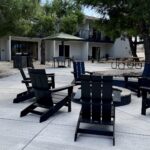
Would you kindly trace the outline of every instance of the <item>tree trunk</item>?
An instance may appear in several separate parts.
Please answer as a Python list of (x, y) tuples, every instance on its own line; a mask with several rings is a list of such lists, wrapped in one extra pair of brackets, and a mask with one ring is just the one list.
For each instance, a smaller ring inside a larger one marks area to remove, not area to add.
[(142, 38), (144, 39), (144, 43), (145, 57), (145, 64), (143, 72), (143, 76), (150, 77), (150, 36), (148, 35), (146, 35)]
[(145, 57), (145, 62), (146, 62), (150, 63), (150, 36), (146, 35), (144, 37), (144, 43)]
[(41, 64), (44, 64), (45, 66), (45, 43), (43, 39), (41, 42)]
[(137, 55), (137, 37), (135, 37), (135, 42), (132, 41), (132, 37), (128, 37), (131, 50), (132, 54), (133, 57), (137, 57), (134, 59), (137, 61), (139, 61), (139, 59)]

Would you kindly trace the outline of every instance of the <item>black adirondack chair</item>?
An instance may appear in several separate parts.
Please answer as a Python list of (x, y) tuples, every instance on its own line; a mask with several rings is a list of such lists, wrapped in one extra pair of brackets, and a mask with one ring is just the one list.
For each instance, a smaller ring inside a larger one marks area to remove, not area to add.
[[(113, 145), (115, 145), (115, 108), (113, 104), (112, 95), (112, 76), (106, 76), (102, 77), (93, 75), (92, 76), (86, 75), (82, 75), (81, 78), (81, 100), (82, 106), (76, 128), (74, 140), (75, 140), (76, 142), (78, 133), (83, 133), (101, 135), (112, 136), (113, 141)], [(91, 124), (100, 126), (104, 126), (111, 127), (111, 130), (106, 129), (101, 130), (101, 128), (97, 129), (97, 127), (95, 128), (85, 128), (82, 126), (81, 128), (80, 125), (82, 123)]]
[[(73, 85), (71, 85), (59, 88), (51, 89), (50, 90), (50, 86), (48, 83), (48, 79), (46, 74), (44, 70), (38, 69), (29, 69), (29, 73), (31, 78), (32, 86), (35, 94), (36, 100), (37, 101), (33, 103), (23, 110), (20, 115), (21, 117), (26, 115), (29, 113), (34, 113), (40, 115), (41, 115), (40, 120), (40, 122), (42, 122), (46, 120), (52, 115), (60, 109), (61, 107), (66, 106), (68, 107), (68, 112), (72, 111), (71, 110), (71, 100), (73, 88)], [(44, 108), (47, 110), (43, 112), (41, 112), (34, 109), (38, 107)], [(68, 93), (65, 94), (59, 91), (63, 91), (64, 90), (68, 90)]]
[(146, 88), (149, 89), (150, 87), (150, 80), (149, 82), (150, 78), (150, 63), (145, 62), (144, 69), (142, 75), (138, 80), (139, 92), (139, 96), (141, 96), (141, 94), (144, 95), (140, 92), (142, 92), (142, 88), (144, 87), (144, 92)]
[[(27, 77), (23, 69), (24, 68), (18, 68), (21, 74), (23, 81), (22, 79), (22, 83), (24, 83), (26, 87), (27, 90), (18, 94), (17, 95), (15, 99), (14, 98), (13, 103), (17, 103), (30, 99), (34, 97), (34, 93), (32, 89), (32, 86), (30, 77)], [(55, 88), (55, 74), (53, 73), (49, 74), (47, 74), (49, 80), (48, 80), (50, 87)]]
[(25, 101), (26, 100), (34, 97), (34, 93), (32, 89), (31, 80), (30, 78), (26, 77), (25, 73), (23, 69), (24, 68), (19, 68), (19, 70), (23, 79), (22, 82), (23, 83), (27, 86), (26, 87), (27, 90), (18, 94), (17, 95), (15, 99), (14, 98), (13, 103), (18, 103), (22, 101)]
[(80, 85), (81, 83), (81, 75), (85, 74), (89, 74), (92, 75), (92, 72), (86, 71), (85, 70), (85, 65), (83, 61), (73, 61), (73, 67), (74, 71), (72, 72), (74, 76), (74, 80), (71, 82), (76, 85)]
[(142, 115), (146, 115), (146, 109), (150, 108), (150, 95), (149, 97), (150, 93), (150, 78), (148, 78), (144, 77), (140, 79), (140, 88), (142, 96), (142, 102), (141, 113)]

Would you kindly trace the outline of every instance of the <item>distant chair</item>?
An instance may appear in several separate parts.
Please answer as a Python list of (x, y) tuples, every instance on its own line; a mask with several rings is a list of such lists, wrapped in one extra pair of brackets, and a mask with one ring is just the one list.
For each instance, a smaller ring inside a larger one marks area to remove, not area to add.
[[(150, 65), (149, 63), (145, 63), (144, 69), (142, 74), (140, 75), (133, 75), (125, 76), (125, 83), (126, 83), (125, 87), (126, 87), (137, 93), (137, 96), (140, 97), (141, 95), (141, 87), (145, 87), (150, 88), (150, 84), (149, 80), (150, 76)], [(130, 78), (138, 79), (134, 81), (128, 81), (128, 79), (131, 79)]]
[[(46, 74), (44, 70), (42, 69), (29, 69), (29, 73), (31, 78), (32, 85), (36, 100), (37, 101), (33, 103), (23, 110), (22, 110), (20, 115), (21, 117), (26, 115), (29, 113), (34, 113), (40, 115), (41, 115), (40, 120), (40, 122), (42, 122), (46, 120), (56, 112), (63, 106), (67, 106), (68, 108), (68, 112), (72, 111), (71, 110), (71, 101), (73, 86), (71, 85), (59, 88), (54, 89), (50, 89), (50, 85), (48, 83), (48, 79)], [(34, 109), (38, 107), (47, 109), (43, 112)], [(66, 94), (59, 91), (63, 91), (64, 90), (68, 90), (68, 93)]]
[(150, 63), (145, 62), (144, 69), (142, 74), (141, 77), (138, 78), (138, 79), (139, 93), (138, 91), (139, 94), (137, 95), (141, 96), (141, 90), (142, 92), (141, 87), (145, 87), (150, 88), (150, 80), (149, 82), (150, 76)]
[(149, 62), (145, 62), (144, 68), (142, 76), (145, 77), (150, 77), (150, 63)]
[(71, 82), (74, 83), (76, 85), (80, 85), (81, 83), (81, 75), (83, 75), (87, 73), (88, 74), (92, 75), (94, 73), (87, 71), (85, 71), (85, 65), (83, 61), (73, 61), (73, 67), (74, 71), (72, 72), (74, 76), (74, 80)]
[(141, 113), (142, 115), (146, 115), (146, 109), (150, 108), (150, 96), (149, 98), (150, 90), (150, 64), (149, 62), (145, 62), (145, 64), (142, 76), (138, 78), (138, 96), (141, 96), (142, 94), (142, 102)]
[(28, 99), (30, 99), (34, 97), (34, 93), (32, 89), (31, 80), (28, 76), (27, 78), (26, 75), (23, 69), (24, 68), (19, 68), (19, 70), (23, 79), (22, 82), (23, 83), (27, 86), (26, 87), (27, 91), (22, 92), (18, 94), (17, 95), (15, 99), (14, 98), (13, 103), (18, 103), (22, 101), (24, 101)]
[[(27, 77), (23, 69), (24, 68), (18, 68), (22, 77), (23, 81), (22, 79), (22, 83), (24, 83), (26, 85), (27, 91), (19, 93), (13, 101), (13, 103), (17, 103), (30, 99), (34, 97), (34, 93), (33, 91), (30, 77)], [(53, 73), (49, 73), (51, 74), (47, 74), (48, 80), (48, 84), (49, 82), (50, 87), (55, 88), (55, 74)]]
[[(83, 133), (101, 135), (112, 136), (113, 140), (113, 145), (115, 145), (115, 108), (113, 103), (112, 94), (112, 76), (108, 76), (100, 77), (102, 76), (97, 76), (91, 75), (93, 76), (86, 75), (82, 75), (81, 78), (81, 103), (82, 105), (78, 120), (74, 139), (76, 142), (78, 133)], [(90, 127), (88, 129), (88, 126), (80, 126), (81, 122), (82, 123), (90, 124)], [(97, 131), (97, 127), (99, 126), (104, 126), (103, 128), (99, 128)], [(110, 130), (106, 127), (112, 127), (111, 130)], [(92, 127), (91, 125), (99, 125), (95, 127), (95, 126)]]
[(54, 69), (56, 67), (55, 62), (57, 62), (57, 67), (63, 68), (67, 66), (64, 65), (66, 64), (65, 59), (65, 57), (63, 56), (59, 56), (57, 57), (53, 57), (53, 63)]
[(140, 78), (140, 88), (142, 96), (142, 102), (141, 113), (142, 115), (146, 115), (146, 109), (150, 108), (150, 95), (149, 97), (150, 93), (150, 78)]

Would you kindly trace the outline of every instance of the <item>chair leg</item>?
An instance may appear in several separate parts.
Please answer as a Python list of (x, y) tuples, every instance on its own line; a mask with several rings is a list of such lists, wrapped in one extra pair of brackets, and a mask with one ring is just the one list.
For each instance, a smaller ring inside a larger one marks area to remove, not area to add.
[(141, 113), (142, 115), (146, 115), (146, 98), (147, 94), (144, 90), (142, 93), (142, 104)]
[(72, 96), (73, 91), (73, 87), (72, 87), (68, 89), (68, 98), (67, 96), (68, 102), (68, 112), (71, 112), (71, 102), (73, 95)]
[(141, 92), (139, 88), (138, 87), (137, 96), (137, 97), (141, 97)]
[(113, 146), (115, 146), (115, 123), (113, 126)]
[(21, 117), (25, 116), (26, 115), (30, 112), (32, 112), (30, 111), (34, 109), (38, 106), (34, 105), (36, 104), (34, 103), (28, 106), (28, 107), (21, 111), (20, 116)]
[(68, 104), (68, 112), (71, 112), (71, 99), (69, 97)]
[(142, 115), (146, 115), (146, 108), (144, 104), (142, 104), (141, 113)]
[(65, 105), (66, 101), (66, 99), (63, 100), (59, 102), (54, 106), (49, 108), (49, 110), (40, 117), (40, 122), (46, 121), (46, 120), (56, 112), (63, 106)]
[(39, 120), (40, 123), (47, 120), (47, 119), (55, 113), (53, 108), (50, 108), (49, 110), (40, 117), (40, 122)]
[(75, 142), (77, 139), (78, 130), (80, 125), (80, 116), (79, 116), (76, 128), (74, 139)]
[(115, 138), (113, 136), (113, 146), (115, 146)]

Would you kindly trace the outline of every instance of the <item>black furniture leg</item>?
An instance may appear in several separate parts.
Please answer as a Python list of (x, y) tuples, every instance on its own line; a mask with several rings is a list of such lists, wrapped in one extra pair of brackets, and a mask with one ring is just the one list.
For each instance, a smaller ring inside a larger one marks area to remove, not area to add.
[(78, 130), (80, 125), (80, 116), (79, 116), (76, 128), (74, 139), (75, 142), (77, 139)]
[(143, 90), (142, 97), (142, 104), (141, 113), (142, 115), (146, 115), (146, 100), (147, 92)]
[(47, 119), (55, 113), (64, 105), (65, 105), (66, 102), (67, 104), (67, 100), (65, 97), (65, 99), (59, 102), (54, 106), (56, 107), (48, 108), (49, 110), (47, 112), (43, 113), (41, 117), (40, 118), (40, 122), (46, 121)]
[(20, 116), (21, 117), (25, 116), (26, 115), (31, 112), (31, 111), (37, 107), (35, 104), (35, 103), (32, 104), (28, 106), (28, 107), (21, 111)]

